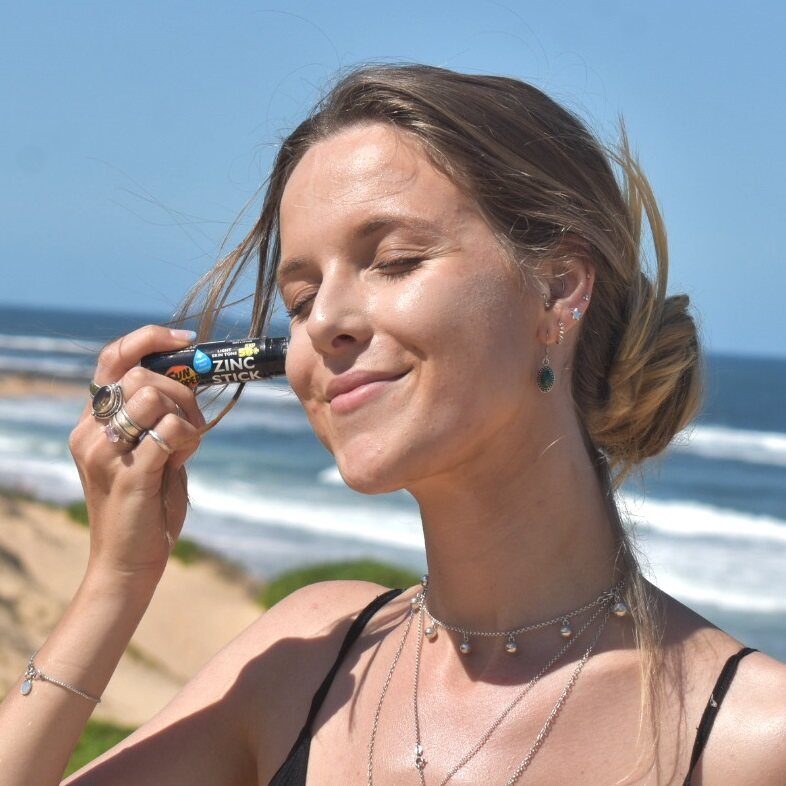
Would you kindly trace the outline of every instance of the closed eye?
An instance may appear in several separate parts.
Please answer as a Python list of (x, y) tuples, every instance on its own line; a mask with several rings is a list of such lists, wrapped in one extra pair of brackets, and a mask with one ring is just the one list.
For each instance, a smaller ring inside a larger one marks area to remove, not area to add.
[[(412, 273), (423, 262), (422, 258), (400, 257), (386, 260), (377, 264), (373, 269), (381, 272), (386, 278), (393, 279), (402, 278)], [(294, 320), (301, 316), (304, 309), (314, 298), (316, 293), (312, 293), (298, 299), (295, 302), (286, 312), (290, 320)]]
[(421, 258), (396, 258), (381, 262), (374, 269), (383, 271), (386, 276), (395, 278), (407, 275), (415, 270), (423, 261)]
[(290, 320), (296, 319), (301, 313), (307, 304), (316, 296), (312, 294), (299, 299), (289, 308), (285, 310)]

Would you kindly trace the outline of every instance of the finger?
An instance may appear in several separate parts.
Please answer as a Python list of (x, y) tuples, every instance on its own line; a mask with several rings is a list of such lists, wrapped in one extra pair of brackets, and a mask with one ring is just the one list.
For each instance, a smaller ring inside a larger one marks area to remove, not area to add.
[[(160, 411), (159, 415), (147, 427), (151, 426), (167, 412), (172, 412), (186, 418), (196, 429), (204, 426), (206, 421), (198, 405), (193, 391), (184, 385), (168, 377), (138, 366), (126, 373), (120, 382), (125, 397), (128, 402), (137, 395), (142, 389), (151, 388), (156, 390), (170, 402), (172, 406)], [(153, 393), (149, 391), (148, 395), (152, 397)]]
[(172, 329), (157, 325), (148, 325), (134, 331), (107, 345), (99, 354), (94, 381), (99, 385), (109, 384), (118, 380), (139, 363), (142, 357), (153, 352), (171, 351), (188, 345), (196, 339), (196, 334), (192, 331)]
[(161, 471), (167, 463), (174, 469), (179, 469), (198, 447), (201, 437), (200, 432), (184, 419), (170, 413), (164, 416), (154, 427), (155, 440), (148, 432), (135, 449), (134, 454), (134, 463), (141, 471), (154, 472)]
[[(141, 436), (143, 432), (155, 426), (168, 414), (177, 416), (179, 406), (156, 386), (145, 385), (126, 398), (120, 412), (108, 421), (102, 421), (103, 439), (96, 434), (99, 443), (96, 447), (97, 454), (107, 461), (114, 457), (129, 452), (135, 448), (139, 440), (129, 441), (124, 438), (122, 426), (137, 430)], [(123, 378), (122, 387), (125, 391), (134, 386), (126, 383), (127, 375)], [(115, 440), (115, 434), (120, 438)]]

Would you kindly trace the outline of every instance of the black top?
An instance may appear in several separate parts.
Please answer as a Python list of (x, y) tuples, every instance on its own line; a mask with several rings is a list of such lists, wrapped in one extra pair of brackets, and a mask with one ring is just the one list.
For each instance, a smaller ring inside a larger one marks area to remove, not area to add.
[[(270, 782), (269, 786), (305, 786), (313, 722), (324, 700), (345, 656), (372, 616), (383, 606), (401, 593), (402, 589), (393, 589), (377, 597), (362, 610), (349, 629), (333, 665), (314, 696), (307, 719), (288, 756)], [(691, 786), (690, 777), (707, 742), (721, 703), (735, 675), (739, 661), (756, 649), (745, 647), (727, 660), (715, 685), (698, 727), (688, 773), (682, 786)]]

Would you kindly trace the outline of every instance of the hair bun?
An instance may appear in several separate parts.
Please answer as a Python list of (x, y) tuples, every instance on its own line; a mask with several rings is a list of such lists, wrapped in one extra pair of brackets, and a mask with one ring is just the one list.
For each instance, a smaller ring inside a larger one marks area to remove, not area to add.
[(689, 298), (684, 293), (663, 298), (659, 304), (650, 282), (642, 275), (642, 283), (632, 305), (637, 306), (630, 314), (609, 373), (606, 404), (591, 420), (589, 427), (593, 441), (606, 455), (616, 475), (624, 475), (638, 463), (663, 451), (677, 433), (691, 421), (700, 408), (702, 390), (701, 357), (696, 325), (689, 311)]

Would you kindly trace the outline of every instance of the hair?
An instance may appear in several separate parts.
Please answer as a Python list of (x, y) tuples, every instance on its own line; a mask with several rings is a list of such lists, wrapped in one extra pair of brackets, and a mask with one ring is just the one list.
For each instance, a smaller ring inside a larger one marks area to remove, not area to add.
[[(571, 386), (576, 415), (606, 499), (619, 547), (618, 567), (626, 579), (624, 595), (634, 619), (642, 673), (642, 720), (648, 713), (653, 721), (662, 666), (662, 612), (648, 582), (643, 578), (633, 539), (624, 526), (613, 495), (626, 476), (647, 458), (659, 454), (699, 410), (701, 399), (701, 362), (697, 332), (686, 295), (667, 296), (668, 257), (665, 227), (651, 188), (631, 148), (621, 120), (619, 144), (611, 148), (601, 144), (578, 117), (529, 84), (503, 76), (471, 75), (422, 64), (385, 64), (356, 67), (340, 78), (280, 146), (268, 181), (259, 218), (240, 244), (216, 264), (186, 297), (179, 316), (183, 317), (201, 303), (200, 341), (209, 338), (217, 315), (229, 304), (229, 295), (252, 260), (257, 270), (250, 335), (263, 335), (269, 324), (276, 294), (275, 277), (280, 258), (279, 207), (286, 182), (306, 151), (319, 142), (354, 125), (383, 122), (415, 139), (432, 164), (473, 198), (481, 214), (529, 286), (542, 286), (543, 265), (556, 265), (579, 252), (591, 262), (595, 271), (592, 301), (582, 321), (571, 366)], [(645, 266), (645, 218), (649, 227), (654, 260)], [(229, 405), (211, 424), (217, 422), (240, 395), (242, 385)]]

